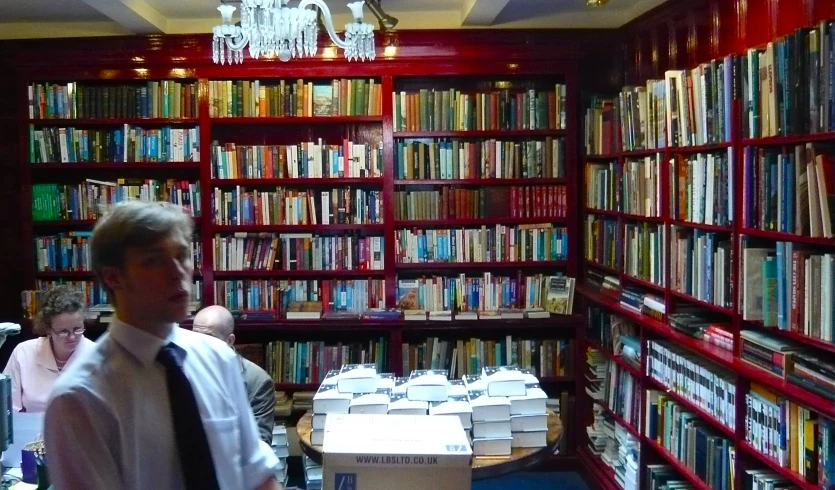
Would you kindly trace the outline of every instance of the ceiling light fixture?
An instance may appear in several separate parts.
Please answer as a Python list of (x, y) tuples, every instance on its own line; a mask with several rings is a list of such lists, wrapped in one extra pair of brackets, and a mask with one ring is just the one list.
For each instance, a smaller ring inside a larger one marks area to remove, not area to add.
[(598, 7), (603, 6), (609, 3), (609, 0), (587, 0), (587, 6), (592, 7)]
[(283, 62), (294, 58), (314, 57), (318, 49), (318, 24), (315, 6), (321, 11), (323, 24), (334, 44), (344, 50), (344, 55), (349, 61), (375, 59), (374, 26), (363, 21), (363, 1), (355, 1), (347, 5), (353, 14), (354, 22), (345, 25), (345, 39), (340, 38), (335, 31), (330, 11), (323, 0), (301, 0), (296, 7), (289, 7), (289, 0), (241, 0), (240, 24), (233, 23), (232, 17), (236, 8), (227, 4), (218, 6), (222, 19), (222, 24), (213, 28), (213, 61), (218, 64), (242, 63), (244, 49), (248, 46), (250, 58), (257, 59), (263, 56), (269, 58), (276, 57)]

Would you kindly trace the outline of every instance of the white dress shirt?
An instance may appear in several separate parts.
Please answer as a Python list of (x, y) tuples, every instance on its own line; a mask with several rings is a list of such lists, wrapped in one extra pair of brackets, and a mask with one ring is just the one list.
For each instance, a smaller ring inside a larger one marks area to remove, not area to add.
[(164, 368), (155, 360), (160, 348), (172, 341), (186, 351), (183, 369), (192, 386), (212, 453), (220, 488), (224, 490), (246, 490), (255, 488), (274, 474), (278, 461), (274, 453), (261, 446), (256, 425), (249, 405), (235, 352), (220, 340), (173, 326), (165, 341), (114, 318), (107, 333), (97, 342), (94, 350), (64, 373), (57, 383), (45, 415), (45, 436), (47, 459), (51, 480), (56, 490), (182, 490), (184, 486), (175, 440)]
[[(22, 342), (15, 347), (2, 374), (11, 377), (12, 389), (12, 405), (15, 412), (25, 411), (32, 413), (45, 411), (48, 399), (60, 373), (48, 337), (41, 337)], [(95, 347), (95, 343), (82, 336), (73, 354), (69, 358), (64, 366), (65, 370)]]

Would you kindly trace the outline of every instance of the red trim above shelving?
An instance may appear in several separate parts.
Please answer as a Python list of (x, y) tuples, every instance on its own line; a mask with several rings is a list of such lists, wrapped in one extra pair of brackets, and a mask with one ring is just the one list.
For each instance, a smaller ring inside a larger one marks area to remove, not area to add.
[(477, 268), (486, 269), (503, 269), (547, 267), (563, 267), (567, 266), (567, 260), (558, 260), (554, 261), (539, 261), (517, 262), (459, 262), (454, 263), (448, 262), (426, 263), (399, 263), (395, 264), (395, 268), (401, 270), (425, 270), (448, 269), (452, 270), (459, 269)]
[(209, 119), (211, 125), (258, 124), (339, 124), (362, 123), (381, 123), (383, 120), (383, 116), (315, 116), (311, 117), (214, 117)]
[(668, 149), (672, 153), (696, 153), (719, 150), (725, 150), (732, 147), (734, 143), (728, 142), (718, 143), (694, 146), (676, 147), (672, 147)]
[(707, 224), (697, 223), (679, 220), (672, 220), (671, 225), (684, 228), (697, 229), (707, 231), (730, 233), (734, 230), (729, 226), (711, 225)]
[(699, 299), (684, 293), (679, 292), (672, 289), (670, 289), (670, 295), (677, 298), (688, 301), (710, 310), (727, 315), (732, 316), (734, 313), (732, 309), (713, 304)]
[(340, 224), (324, 225), (318, 224), (316, 225), (212, 225), (212, 230), (216, 232), (312, 232), (335, 231), (384, 231), (384, 225), (380, 224)]
[(65, 162), (63, 163), (45, 163), (31, 164), (31, 171), (38, 172), (48, 170), (111, 170), (115, 169), (122, 170), (143, 169), (141, 170), (157, 169), (161, 170), (182, 169), (199, 169), (200, 162), (77, 162), (73, 163)]
[(621, 213), (621, 216), (625, 219), (637, 221), (641, 221), (657, 223), (664, 223), (664, 218), (660, 217), (654, 217), (638, 215), (631, 214), (625, 213)]
[(394, 223), (395, 227), (401, 228), (424, 227), (449, 226), (465, 226), (500, 225), (540, 224), (563, 223), (568, 218), (486, 218), (464, 219), (413, 220), (399, 220)]
[(665, 287), (636, 277), (625, 273), (621, 273), (621, 278), (634, 283), (645, 288), (653, 290), (659, 293), (664, 293)]
[(566, 136), (566, 130), (463, 130), (461, 131), (402, 131), (393, 133), (393, 139), (416, 138), (431, 138), (454, 137), (506, 137), (529, 136), (533, 137), (540, 136)]
[(381, 177), (368, 177), (366, 178), (285, 178), (263, 179), (253, 178), (231, 179), (211, 179), (211, 184), (215, 186), (250, 185), (295, 185), (318, 186), (341, 186), (355, 184), (369, 184), (382, 185), (385, 180)]
[(777, 240), (822, 245), (835, 246), (835, 238), (812, 237), (796, 235), (787, 233), (778, 232), (754, 229), (750, 228), (741, 228), (740, 233), (744, 235)]
[(287, 271), (283, 270), (261, 271), (222, 271), (214, 270), (214, 277), (222, 278), (243, 277), (259, 278), (310, 277), (314, 278), (318, 276), (333, 277), (356, 277), (360, 278), (367, 277), (377, 277), (385, 274), (385, 270), (295, 270)]
[(394, 185), (399, 186), (441, 185), (472, 185), (491, 186), (514, 185), (562, 185), (567, 184), (566, 178), (547, 178), (531, 177), (529, 178), (483, 178), (461, 179), (420, 179), (406, 180), (402, 179), (394, 180)]
[(586, 214), (595, 214), (599, 215), (617, 217), (621, 215), (622, 213), (618, 211), (612, 210), (606, 210), (594, 208), (586, 208)]
[(115, 118), (111, 119), (32, 119), (28, 121), (30, 124), (42, 126), (47, 125), (66, 125), (70, 126), (91, 125), (122, 125), (126, 124), (133, 125), (177, 125), (192, 124), (196, 125), (200, 122), (198, 118), (180, 118), (176, 119), (154, 118)]
[(814, 484), (806, 482), (804, 478), (790, 469), (780, 466), (779, 463), (762, 454), (754, 448), (751, 444), (743, 440), (739, 442), (738, 447), (745, 453), (757, 459), (762, 463), (767, 465), (773, 470), (790, 480), (790, 481), (804, 490), (817, 490), (821, 488)]

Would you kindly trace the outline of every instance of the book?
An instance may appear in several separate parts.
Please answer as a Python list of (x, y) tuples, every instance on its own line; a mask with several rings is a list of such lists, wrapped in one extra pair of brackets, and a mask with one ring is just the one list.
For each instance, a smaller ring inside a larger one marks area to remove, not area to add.
[(375, 364), (344, 364), (340, 370), (339, 374), (336, 379), (336, 384), (340, 392), (345, 393), (374, 393), (377, 389), (377, 372)]
[(555, 276), (549, 278), (546, 296), (545, 310), (551, 313), (565, 315), (571, 314), (573, 310), (573, 298), (574, 278), (570, 278), (563, 276)]
[(526, 378), (525, 373), (522, 373), (518, 367), (512, 366), (488, 366), (483, 368), (481, 375), (487, 386), (487, 391), (490, 396), (526, 396)]
[(410, 375), (407, 390), (407, 395), (410, 400), (432, 402), (447, 400), (448, 394), (448, 383), (446, 370), (414, 370)]
[(331, 85), (313, 84), (313, 116), (329, 116), (333, 115), (333, 89)]
[(388, 413), (388, 407), (391, 395), (391, 390), (387, 388), (381, 388), (369, 393), (353, 393), (353, 396), (349, 403), (349, 414), (380, 414), (384, 415)]

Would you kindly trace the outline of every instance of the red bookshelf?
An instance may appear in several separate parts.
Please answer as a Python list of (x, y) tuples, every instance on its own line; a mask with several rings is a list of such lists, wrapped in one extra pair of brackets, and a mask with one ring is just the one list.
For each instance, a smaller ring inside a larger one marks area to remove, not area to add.
[(562, 178), (483, 178), (461, 179), (425, 179), (403, 180), (395, 180), (393, 185), (402, 186), (439, 185), (496, 186), (517, 185), (554, 185), (567, 184), (567, 180)]
[(731, 316), (734, 314), (732, 309), (713, 304), (699, 299), (684, 293), (683, 293), (670, 289), (669, 294), (674, 297), (680, 299), (696, 304), (709, 310)]
[(739, 359), (735, 359), (733, 369), (740, 375), (746, 378), (766, 386), (772, 390), (784, 395), (809, 408), (832, 419), (835, 419), (835, 401), (826, 398), (811, 392), (782, 378), (779, 376), (749, 364)]
[(770, 231), (747, 228), (741, 228), (740, 233), (749, 236), (776, 240), (803, 243), (817, 245), (824, 245), (835, 246), (835, 238), (811, 237), (779, 232)]
[(778, 462), (762, 454), (758, 451), (746, 441), (740, 441), (738, 447), (739, 450), (752, 457), (758, 460), (791, 481), (795, 485), (804, 490), (819, 490), (820, 486), (808, 482), (798, 474), (790, 469), (782, 467)]
[(28, 121), (28, 124), (43, 126), (49, 125), (54, 126), (60, 125), (75, 126), (101, 126), (122, 125), (126, 124), (139, 126), (146, 125), (196, 125), (201, 121), (197, 118), (121, 118), (99, 119), (32, 119)]
[[(654, 291), (663, 293), (665, 290), (664, 286), (660, 285), (654, 283), (625, 273), (621, 273), (621, 279), (631, 282), (635, 284)], [(623, 282), (621, 284), (623, 287)]]
[(156, 170), (185, 169), (197, 169), (201, 166), (199, 162), (86, 162), (62, 163), (59, 162), (55, 163), (43, 163), (31, 164), (31, 169), (34, 173), (48, 170), (53, 171), (85, 171), (108, 170)]
[(639, 221), (657, 223), (663, 223), (665, 218), (659, 217), (654, 217), (638, 215), (623, 213), (620, 215), (626, 220)]
[(91, 279), (95, 277), (95, 274), (91, 271), (37, 271), (35, 274), (37, 278), (42, 279), (62, 278), (67, 279)]
[(279, 382), (275, 384), (275, 389), (279, 391), (315, 391), (318, 389), (319, 383), (283, 383)]
[(219, 278), (236, 277), (271, 278), (271, 277), (304, 278), (328, 277), (339, 278), (359, 278), (377, 276), (384, 276), (385, 270), (360, 270), (355, 270), (271, 270), (267, 271), (259, 270), (229, 271), (213, 271), (214, 276)]
[(702, 145), (693, 146), (673, 147), (669, 148), (668, 152), (675, 153), (698, 153), (710, 151), (721, 150), (725, 150), (733, 147), (733, 142), (726, 142), (722, 143), (718, 143)]
[(608, 273), (615, 276), (620, 276), (621, 272), (615, 269), (610, 267), (590, 260), (586, 260), (585, 262), (587, 266), (596, 268), (600, 270)]
[(486, 218), (464, 219), (413, 220), (401, 220), (395, 221), (395, 227), (401, 228), (422, 227), (437, 227), (442, 226), (457, 227), (461, 226), (504, 225), (534, 224), (551, 223), (565, 223), (568, 218), (554, 218), (544, 217), (542, 218)]
[(835, 343), (812, 337), (788, 330), (784, 330), (774, 327), (765, 327), (761, 321), (754, 321), (744, 320), (744, 327), (753, 326), (765, 332), (808, 345), (831, 352), (835, 353)]
[(397, 263), (394, 268), (402, 270), (431, 270), (448, 269), (452, 270), (461, 269), (486, 268), (505, 269), (512, 269), (560, 267), (566, 267), (569, 263), (565, 260), (557, 260), (555, 261), (537, 261), (515, 262), (475, 262), (453, 263), (446, 262), (424, 263)]
[(809, 142), (822, 141), (826, 141), (835, 139), (835, 132), (823, 132), (821, 133), (784, 136), (779, 136), (759, 138), (744, 138), (739, 142), (744, 146), (767, 146), (788, 145)]
[(386, 228), (381, 224), (333, 224), (323, 225), (319, 224), (315, 225), (220, 225), (212, 224), (212, 230), (216, 232), (289, 232), (293, 233), (308, 232), (350, 231), (382, 231)]
[(335, 124), (358, 123), (381, 123), (383, 120), (383, 116), (314, 116), (310, 117), (211, 117), (209, 122), (213, 125), (263, 124), (296, 124), (300, 125), (317, 124)]
[(622, 215), (622, 213), (618, 211), (593, 208), (586, 208), (586, 214), (593, 214), (607, 216), (617, 217)]
[(564, 136), (568, 133), (564, 130), (537, 130), (523, 129), (521, 130), (472, 130), (450, 131), (399, 131), (393, 133), (393, 137), (397, 139), (414, 138), (467, 137), (523, 137), (528, 136), (532, 137), (541, 136)]
[(673, 226), (684, 228), (695, 229), (707, 231), (730, 233), (734, 230), (732, 226), (725, 226), (704, 224), (678, 220), (672, 220), (670, 224)]
[(35, 228), (89, 228), (94, 226), (97, 220), (56, 220), (54, 221), (33, 221), (31, 225)]
[(211, 179), (210, 183), (215, 186), (232, 186), (236, 185), (247, 186), (257, 186), (261, 185), (268, 186), (332, 186), (361, 185), (381, 185), (385, 182), (383, 178), (375, 177), (369, 177), (365, 178), (290, 178), (258, 179)]
[(638, 380), (643, 379), (643, 374), (641, 370), (624, 360), (622, 356), (613, 354), (609, 349), (604, 347), (599, 343), (590, 339), (586, 339), (587, 344), (591, 347), (601, 352), (613, 362), (628, 372)]
[(618, 152), (614, 154), (587, 154), (582, 157), (586, 160), (616, 160), (619, 156)]

